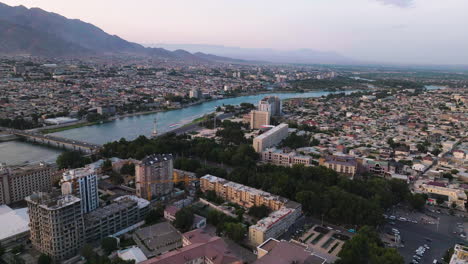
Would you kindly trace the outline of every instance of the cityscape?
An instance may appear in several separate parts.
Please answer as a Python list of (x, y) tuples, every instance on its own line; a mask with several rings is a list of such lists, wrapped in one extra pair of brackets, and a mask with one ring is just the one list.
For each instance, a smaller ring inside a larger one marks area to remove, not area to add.
[[(50, 0), (33, 2), (12, 0), (0, 4), (0, 263), (13, 264), (414, 264), (468, 264), (468, 79), (467, 46), (423, 47), (407, 31), (422, 32), (421, 26), (439, 28), (427, 22), (426, 10), (439, 11), (443, 5), (430, 0), (425, 6), (422, 0), (355, 0), (368, 12), (348, 21), (331, 11), (340, 4), (358, 13), (346, 0), (289, 4), (271, 1), (269, 14), (264, 14), (262, 0), (253, 1), (243, 20), (233, 25), (231, 19), (238, 10), (225, 0), (176, 3), (144, 1), (134, 6), (124, 1), (83, 1), (82, 5)], [(366, 53), (352, 42), (370, 46), (384, 36), (360, 22), (365, 17), (385, 27), (394, 15), (402, 20), (387, 31), (407, 45), (369, 47)], [(319, 38), (331, 37), (324, 46), (303, 36), (309, 29), (297, 25), (298, 19), (330, 30)], [(468, 3), (448, 0), (445, 8), (455, 20), (446, 19), (447, 26), (461, 16)], [(149, 27), (152, 9), (161, 27)], [(409, 12), (420, 21), (403, 25)], [(340, 27), (361, 30), (350, 37)], [(311, 19), (305, 10), (325, 11)], [(331, 42), (337, 33), (346, 48)], [(225, 17), (214, 15), (209, 6), (224, 12)], [(229, 39), (221, 28), (232, 26)], [(467, 18), (453, 27), (468, 26)], [(258, 39), (246, 37), (245, 32), (254, 32)], [(466, 38), (455, 34), (460, 43), (468, 43)], [(99, 6), (109, 8), (108, 13), (97, 10)], [(433, 62), (426, 49), (434, 50)], [(282, 36), (289, 32), (291, 38), (286, 42)], [(126, 11), (122, 19), (113, 15)], [(284, 27), (277, 24), (277, 19), (284, 20)], [(275, 32), (264, 29), (277, 26)], [(365, 43), (372, 34), (376, 39)], [(449, 29), (446, 40), (452, 41)]]

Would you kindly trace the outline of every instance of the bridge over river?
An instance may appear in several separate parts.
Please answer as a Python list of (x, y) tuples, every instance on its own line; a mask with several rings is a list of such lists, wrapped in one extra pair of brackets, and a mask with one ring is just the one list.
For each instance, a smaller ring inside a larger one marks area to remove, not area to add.
[(101, 145), (70, 139), (65, 138), (51, 135), (46, 135), (35, 132), (0, 127), (0, 131), (14, 135), (25, 139), (30, 142), (52, 146), (85, 153), (89, 154), (93, 154), (97, 152), (101, 149)]

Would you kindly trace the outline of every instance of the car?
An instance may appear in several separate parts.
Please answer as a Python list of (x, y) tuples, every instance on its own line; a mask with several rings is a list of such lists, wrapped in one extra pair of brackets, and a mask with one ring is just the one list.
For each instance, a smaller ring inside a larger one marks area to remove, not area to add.
[(407, 219), (403, 217), (399, 217), (398, 220), (401, 221), (407, 221)]
[(393, 216), (393, 215), (388, 218), (391, 220), (396, 220), (396, 216)]
[(413, 258), (419, 260), (422, 258), (416, 255), (414, 255)]
[(392, 221), (388, 223), (392, 224), (390, 225), (395, 225), (395, 222)]
[(466, 235), (464, 234), (460, 234), (461, 239), (462, 238), (466, 238)]
[(426, 244), (424, 244), (424, 246), (426, 249), (430, 249), (430, 247)]
[(415, 259), (411, 260), (415, 263), (419, 263), (419, 261)]
[(432, 242), (432, 239), (428, 238), (426, 238), (424, 239), (428, 242)]
[(424, 253), (417, 252), (416, 255), (420, 256), (418, 257), (423, 257), (423, 255)]

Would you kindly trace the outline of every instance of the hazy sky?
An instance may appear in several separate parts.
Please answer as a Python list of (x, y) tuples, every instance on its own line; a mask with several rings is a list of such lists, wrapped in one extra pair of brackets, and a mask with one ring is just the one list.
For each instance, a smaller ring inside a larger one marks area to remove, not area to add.
[(468, 0), (0, 0), (9, 5), (24, 5), (28, 7), (37, 7), (94, 24), (109, 33), (118, 35), (130, 41), (142, 43), (195, 44), (211, 44), (252, 48), (296, 49), (307, 48), (325, 51), (334, 51), (355, 59), (380, 62), (424, 63), (439, 64), (468, 64)]

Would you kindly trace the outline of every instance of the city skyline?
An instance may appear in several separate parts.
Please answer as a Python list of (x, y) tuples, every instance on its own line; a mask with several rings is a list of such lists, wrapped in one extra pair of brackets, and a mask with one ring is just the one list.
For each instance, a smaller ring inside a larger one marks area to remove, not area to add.
[(252, 2), (238, 1), (234, 4), (229, 1), (175, 1), (171, 2), (155, 1), (139, 1), (139, 5), (131, 5), (122, 1), (100, 1), (96, 3), (91, 1), (67, 2), (52, 0), (27, 1), (23, 0), (3, 0), (5, 4), (39, 8), (71, 18), (94, 24), (111, 34), (115, 34), (130, 41), (141, 43), (204, 44), (230, 46), (246, 48), (269, 48), (281, 50), (307, 49), (336, 52), (362, 63), (444, 64), (466, 64), (468, 57), (468, 37), (460, 34), (468, 24), (463, 12), (468, 6), (466, 1), (456, 0), (442, 1), (430, 0), (399, 0), (309, 1), (299, 0), (285, 7), (281, 1), (267, 1), (260, 0)]

